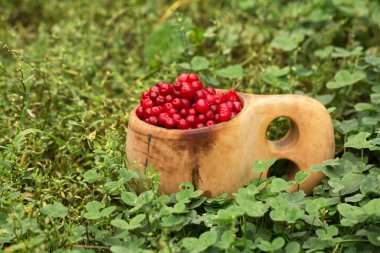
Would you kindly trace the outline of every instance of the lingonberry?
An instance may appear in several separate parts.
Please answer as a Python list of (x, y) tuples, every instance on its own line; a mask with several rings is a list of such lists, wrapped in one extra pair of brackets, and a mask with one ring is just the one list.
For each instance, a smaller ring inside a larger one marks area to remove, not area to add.
[(183, 74), (179, 75), (177, 81), (180, 82), (186, 82), (188, 79), (189, 74), (187, 73), (181, 73)]
[(149, 116), (149, 123), (152, 125), (157, 125), (158, 121), (157, 116)]
[(206, 98), (206, 95), (204, 91), (202, 90), (197, 90), (195, 93), (194, 98), (195, 100), (204, 99)]
[(146, 108), (145, 110), (144, 108), (144, 113), (143, 114), (144, 118), (149, 118), (147, 117), (151, 116), (151, 108)]
[(234, 104), (234, 108), (235, 112), (239, 113), (242, 109), (243, 107), (242, 103), (239, 101), (235, 101)]
[(209, 106), (211, 110), (215, 113), (218, 111), (218, 106), (215, 104), (213, 104)]
[(165, 98), (165, 102), (167, 103), (171, 103), (173, 100), (173, 96), (171, 95), (166, 95)]
[(165, 83), (163, 83), (161, 87), (159, 89), (160, 94), (164, 96), (168, 95), (172, 92), (171, 91), (169, 84)]
[(164, 105), (165, 101), (165, 100), (164, 96), (160, 95), (156, 98), (155, 104), (159, 106)]
[(155, 92), (156, 93), (160, 93), (160, 88), (156, 86), (152, 86), (150, 89), (150, 93)]
[(151, 115), (156, 116), (158, 116), (162, 111), (162, 107), (160, 106), (155, 106), (151, 108)]
[(192, 86), (187, 83), (183, 83), (181, 89), (180, 88), (180, 93), (182, 98), (191, 99), (195, 94), (195, 90)]
[(160, 125), (164, 125), (166, 120), (167, 117), (168, 119), (169, 115), (168, 113), (161, 113), (158, 117), (158, 122)]
[(189, 81), (193, 81), (191, 82), (198, 81), (199, 81), (199, 77), (194, 73), (190, 73), (189, 75), (188, 73), (187, 80)]
[(138, 106), (136, 110), (136, 114), (138, 118), (143, 119), (144, 109), (143, 110), (142, 106)]
[(215, 94), (216, 93), (214, 88), (212, 87), (207, 87), (206, 90), (211, 94)]
[(196, 90), (200, 90), (203, 89), (203, 84), (199, 81), (194, 81), (191, 83), (192, 87)]
[(155, 101), (158, 96), (159, 95), (155, 92), (150, 92), (150, 99), (153, 101)]
[(175, 128), (176, 124), (175, 120), (173, 118), (169, 117), (167, 117), (164, 124), (166, 128), (171, 129)]
[(187, 129), (189, 128), (189, 124), (187, 120), (185, 119), (181, 119), (179, 120), (177, 125), (178, 129)]
[(210, 126), (215, 125), (215, 121), (213, 120), (209, 120), (206, 122), (206, 126)]
[(203, 99), (199, 99), (196, 103), (196, 110), (200, 113), (206, 113), (208, 111), (209, 107), (207, 100)]
[(142, 94), (141, 98), (145, 99), (150, 97), (150, 96), (149, 92), (145, 91), (142, 93)]
[(206, 126), (202, 123), (198, 123), (196, 126), (196, 128), (202, 128)]
[(174, 108), (176, 109), (180, 109), (182, 106), (182, 100), (178, 98), (174, 98), (172, 102)]
[(191, 101), (188, 99), (181, 99), (182, 103), (182, 107), (185, 108), (190, 108), (191, 106)]
[(189, 126), (195, 127), (197, 123), (197, 117), (193, 115), (190, 115), (186, 117), (187, 122), (188, 120)]
[(208, 120), (210, 120), (214, 119), (215, 114), (214, 113), (212, 110), (208, 110), (205, 115)]
[(169, 114), (169, 115), (173, 115), (178, 113), (178, 111), (174, 108), (173, 107), (171, 108), (167, 111)]
[(205, 114), (199, 114), (198, 117), (198, 119), (197, 119), (199, 123), (205, 123), (207, 120), (207, 116), (206, 118)]
[(197, 114), (197, 110), (194, 108), (191, 108), (187, 109), (187, 111), (188, 115), (192, 115), (196, 116)]
[(169, 112), (170, 108), (174, 108), (173, 107), (172, 103), (165, 103), (162, 107), (164, 112)]
[(224, 122), (230, 120), (231, 118), (231, 111), (227, 105), (228, 104), (221, 104), (221, 106), (219, 108), (219, 120), (220, 122)]
[(219, 104), (223, 102), (223, 98), (221, 94), (217, 94), (213, 97), (215, 97), (215, 104), (219, 105)]
[(208, 103), (211, 104), (215, 104), (215, 96), (212, 94), (207, 94), (206, 98)]
[(219, 114), (217, 114), (219, 113), (215, 114), (214, 119), (215, 122), (218, 123), (220, 122)]
[(182, 117), (180, 114), (176, 113), (172, 115), (172, 117), (176, 122), (178, 125), (179, 120), (183, 118)]
[(174, 89), (175, 91), (179, 91), (182, 85), (182, 83), (181, 82), (177, 82), (173, 84)]
[(188, 110), (184, 108), (183, 107), (180, 111), (180, 113), (183, 117), (187, 117), (188, 115)]
[(228, 91), (225, 95), (226, 100), (228, 101), (232, 101), (232, 102), (240, 100), (239, 99), (239, 98), (236, 92), (232, 90)]
[(154, 104), (152, 100), (148, 98), (147, 99), (143, 99), (142, 103), (141, 104), (144, 109), (150, 108), (153, 107)]

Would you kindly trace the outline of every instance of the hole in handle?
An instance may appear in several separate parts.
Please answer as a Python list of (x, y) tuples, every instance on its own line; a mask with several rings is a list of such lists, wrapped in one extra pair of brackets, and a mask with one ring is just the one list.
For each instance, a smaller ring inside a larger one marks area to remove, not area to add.
[(279, 117), (270, 122), (266, 132), (266, 136), (267, 140), (272, 141), (276, 141), (280, 140), (286, 136), (286, 135), (289, 131), (291, 127), (291, 121), (289, 118), (285, 117)]
[(299, 170), (299, 168), (296, 163), (288, 159), (282, 158), (284, 159), (278, 159), (268, 170), (267, 174), (267, 178), (271, 177), (275, 177), (282, 178), (285, 180), (290, 180), (288, 181), (294, 180), (295, 176), (295, 175)]
[(278, 150), (284, 150), (290, 148), (297, 143), (300, 133), (299, 128), (297, 124), (294, 120), (290, 118), (285, 116), (280, 116), (282, 117), (278, 117), (271, 121), (267, 128), (266, 135), (267, 142), (274, 148)]

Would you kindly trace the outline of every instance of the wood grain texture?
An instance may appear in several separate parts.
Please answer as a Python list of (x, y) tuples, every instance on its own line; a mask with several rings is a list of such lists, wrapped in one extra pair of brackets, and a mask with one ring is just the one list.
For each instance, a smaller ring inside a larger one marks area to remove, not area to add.
[[(160, 193), (170, 194), (177, 191), (181, 182), (192, 182), (195, 188), (205, 190), (205, 195), (216, 196), (224, 192), (230, 194), (246, 184), (259, 175), (252, 172), (251, 168), (254, 160), (267, 160), (271, 158), (288, 159), (295, 163), (296, 167), (290, 171), (289, 178), (293, 178), (297, 170), (309, 171), (310, 167), (334, 156), (335, 147), (333, 125), (329, 114), (323, 105), (314, 99), (299, 95), (255, 95), (239, 93), (244, 105), (243, 110), (232, 120), (209, 127), (190, 130), (171, 130), (153, 126), (146, 123), (137, 118), (134, 109), (130, 116), (127, 135), (126, 150), (128, 163), (133, 164), (138, 171), (144, 174), (147, 167), (152, 166), (161, 174), (159, 189)], [(290, 130), (283, 138), (277, 141), (267, 141), (266, 132), (271, 121), (281, 116), (289, 118), (291, 122)], [(299, 187), (309, 194), (315, 186), (319, 184), (324, 176), (322, 172), (311, 172), (311, 176)], [(263, 174), (263, 179), (267, 178), (268, 169)], [(294, 191), (297, 189), (295, 185), (290, 191)]]

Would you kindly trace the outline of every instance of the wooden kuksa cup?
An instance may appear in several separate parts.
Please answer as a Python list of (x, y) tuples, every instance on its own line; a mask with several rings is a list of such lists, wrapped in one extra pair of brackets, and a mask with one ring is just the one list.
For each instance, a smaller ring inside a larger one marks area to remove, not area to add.
[[(311, 173), (310, 177), (299, 186), (307, 195), (320, 183), (324, 176), (323, 172), (310, 172), (310, 167), (334, 156), (335, 147), (333, 125), (329, 114), (323, 105), (315, 99), (299, 95), (257, 95), (238, 93), (244, 105), (243, 110), (234, 118), (230, 121), (199, 129), (185, 130), (166, 129), (149, 125), (138, 118), (135, 113), (136, 107), (132, 112), (130, 116), (127, 135), (126, 150), (128, 163), (138, 164), (137, 169), (143, 174), (149, 165), (154, 167), (160, 174), (159, 192), (166, 194), (177, 192), (181, 182), (191, 182), (195, 188), (203, 190), (207, 196), (216, 196), (224, 192), (231, 194), (260, 175), (251, 171), (254, 160), (266, 161), (272, 158), (291, 160), (295, 166), (289, 169), (289, 177), (291, 181), (298, 170), (307, 171)], [(291, 122), (290, 130), (282, 139), (275, 141), (269, 141), (266, 137), (267, 129), (272, 120), (282, 116), (289, 118)], [(268, 177), (268, 168), (262, 175), (263, 180)], [(297, 190), (297, 185), (288, 190), (293, 191)]]

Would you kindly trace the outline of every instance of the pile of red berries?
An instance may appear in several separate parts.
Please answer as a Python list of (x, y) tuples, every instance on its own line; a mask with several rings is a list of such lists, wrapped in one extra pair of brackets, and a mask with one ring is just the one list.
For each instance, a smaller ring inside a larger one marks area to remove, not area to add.
[(193, 73), (183, 73), (178, 78), (176, 84), (169, 84), (165, 82), (159, 82), (147, 92), (143, 92), (141, 97), (140, 104), (136, 110), (136, 115), (142, 120), (149, 124), (162, 127), (169, 129), (191, 129), (200, 128), (213, 125), (217, 123), (227, 121), (234, 117), (242, 110), (243, 106), (236, 92), (232, 90), (225, 93), (217, 93), (214, 88), (210, 87), (206, 88), (199, 79), (197, 75)]

